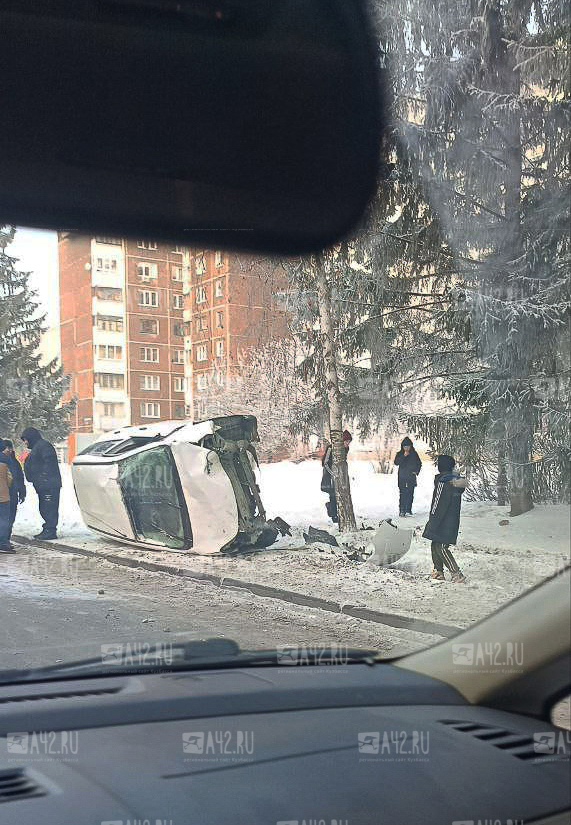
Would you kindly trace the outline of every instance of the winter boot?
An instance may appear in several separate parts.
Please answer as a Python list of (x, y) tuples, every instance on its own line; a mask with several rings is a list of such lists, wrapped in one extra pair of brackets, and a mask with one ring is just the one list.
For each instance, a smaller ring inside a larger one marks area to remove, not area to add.
[(454, 583), (465, 583), (466, 581), (466, 577), (465, 577), (460, 570), (452, 575), (451, 580)]
[(56, 531), (50, 531), (42, 530), (40, 533), (34, 536), (34, 539), (41, 540), (53, 540), (57, 539), (57, 535)]
[(443, 571), (438, 570), (434, 568), (431, 575), (431, 578), (435, 580), (441, 581), (445, 581), (445, 576)]

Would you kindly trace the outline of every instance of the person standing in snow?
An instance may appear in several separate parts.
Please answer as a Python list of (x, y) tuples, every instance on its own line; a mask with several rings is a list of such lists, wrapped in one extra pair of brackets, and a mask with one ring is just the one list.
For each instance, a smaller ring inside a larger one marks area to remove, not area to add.
[(455, 462), (454, 457), (447, 455), (439, 455), (437, 463), (439, 473), (435, 477), (434, 487), (429, 520), (422, 535), (431, 541), (431, 551), (434, 568), (432, 574), (432, 578), (441, 581), (445, 580), (444, 571), (444, 565), (450, 570), (452, 582), (461, 583), (466, 581), (450, 549), (450, 545), (456, 545), (459, 528), (461, 504), (461, 497), (466, 487), (466, 479), (461, 477), (459, 473), (454, 472)]
[(407, 515), (412, 515), (412, 507), (414, 496), (414, 492), (417, 482), (417, 476), (421, 469), (422, 465), (420, 458), (414, 447), (411, 439), (407, 435), (401, 443), (401, 448), (395, 457), (394, 463), (398, 468), (399, 506), (399, 516), (404, 517)]
[(12, 476), (9, 469), (7, 456), (0, 452), (0, 553), (9, 553), (14, 552), (9, 540), (10, 532), (10, 489), (12, 485)]
[(59, 514), (59, 502), (61, 486), (61, 477), (56, 452), (53, 444), (43, 438), (40, 431), (33, 427), (28, 427), (21, 433), (21, 439), (31, 451), (25, 460), (24, 469), (26, 479), (33, 484), (38, 496), (40, 513), (44, 521), (42, 531), (33, 538), (45, 540), (52, 540), (57, 538), (57, 526)]
[(10, 522), (8, 540), (9, 544), (16, 515), (18, 504), (23, 502), (26, 497), (26, 489), (23, 471), (19, 461), (15, 455), (13, 444), (10, 440), (0, 439), (0, 453), (8, 458), (8, 466), (12, 476), (12, 483), (10, 487)]
[[(329, 493), (330, 501), (326, 503), (326, 510), (328, 515), (334, 523), (338, 523), (337, 502), (333, 471), (333, 456), (332, 445), (328, 443), (324, 454), (322, 458), (323, 474), (322, 472), (321, 491)], [(346, 454), (348, 454), (352, 436), (348, 430), (343, 431), (343, 442)]]

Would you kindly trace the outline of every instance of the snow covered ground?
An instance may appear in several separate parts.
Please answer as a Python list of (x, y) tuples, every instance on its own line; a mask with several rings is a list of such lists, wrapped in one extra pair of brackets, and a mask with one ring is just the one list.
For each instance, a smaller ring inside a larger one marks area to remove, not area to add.
[[(349, 466), (355, 511), (359, 526), (374, 527), (387, 517), (415, 532), (410, 551), (397, 563), (381, 570), (365, 562), (347, 559), (347, 547), (365, 547), (373, 533), (364, 530), (354, 536), (340, 536), (327, 517), (325, 507), (326, 495), (320, 491), (321, 469), (319, 461), (307, 461), (298, 464), (286, 462), (261, 466), (261, 493), (269, 517), (280, 515), (293, 527), (293, 536), (282, 540), (267, 550), (237, 557), (209, 557), (165, 551), (160, 553), (161, 561), (260, 583), (389, 612), (464, 626), (476, 621), (570, 562), (569, 508), (564, 505), (538, 505), (530, 512), (510, 520), (507, 509), (481, 502), (463, 504), (461, 528), (455, 555), (469, 582), (464, 585), (431, 582), (429, 575), (432, 567), (428, 542), (421, 537), (431, 500), (434, 470), (424, 463), (416, 493), (412, 518), (398, 519), (398, 493), (395, 475), (376, 474), (370, 462), (352, 461)], [(63, 543), (144, 558), (157, 558), (157, 553), (106, 541), (84, 527), (75, 497), (69, 467), (63, 467), (63, 485), (59, 534)], [(19, 509), (15, 532), (29, 537), (41, 527), (34, 491), (30, 489), (26, 502)], [(336, 534), (340, 548), (314, 544), (306, 547), (302, 534), (311, 525)]]

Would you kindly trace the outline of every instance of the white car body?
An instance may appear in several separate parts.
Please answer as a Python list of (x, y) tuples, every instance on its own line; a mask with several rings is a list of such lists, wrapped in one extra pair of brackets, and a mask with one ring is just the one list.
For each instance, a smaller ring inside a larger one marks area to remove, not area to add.
[(207, 555), (241, 547), (267, 546), (275, 541), (278, 531), (265, 517), (254, 472), (257, 461), (252, 443), (257, 439), (256, 419), (252, 416), (227, 416), (194, 424), (180, 421), (166, 421), (151, 425), (126, 427), (104, 435), (75, 457), (72, 466), (73, 481), (82, 516), (88, 527), (110, 538), (151, 549), (163, 549)]

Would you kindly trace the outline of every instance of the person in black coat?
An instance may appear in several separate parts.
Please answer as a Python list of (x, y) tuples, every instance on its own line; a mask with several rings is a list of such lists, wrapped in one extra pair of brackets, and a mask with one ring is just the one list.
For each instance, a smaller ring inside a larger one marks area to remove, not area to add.
[(61, 486), (61, 476), (56, 452), (53, 444), (43, 438), (39, 430), (33, 427), (27, 427), (21, 434), (22, 440), (31, 451), (24, 461), (24, 470), (26, 479), (33, 484), (38, 496), (40, 513), (44, 521), (42, 531), (34, 538), (45, 540), (57, 539), (57, 526), (59, 514), (59, 502)]
[(461, 498), (466, 486), (466, 479), (461, 477), (459, 473), (454, 472), (455, 462), (454, 457), (447, 455), (439, 455), (437, 464), (439, 473), (435, 477), (434, 487), (429, 520), (423, 533), (423, 537), (431, 540), (431, 549), (434, 568), (431, 577), (438, 580), (444, 580), (444, 565), (450, 570), (452, 582), (461, 583), (466, 581), (449, 547), (456, 544), (460, 521)]
[(10, 487), (10, 505), (9, 528), (8, 543), (10, 539), (14, 522), (16, 517), (17, 509), (19, 503), (23, 503), (26, 497), (26, 489), (24, 475), (21, 465), (15, 455), (12, 441), (5, 439), (0, 439), (0, 453), (6, 457), (8, 466), (12, 476), (12, 483)]
[(412, 507), (414, 496), (414, 492), (417, 482), (417, 476), (421, 469), (422, 465), (420, 458), (417, 453), (410, 438), (406, 436), (401, 443), (401, 448), (395, 457), (394, 464), (399, 467), (398, 474), (399, 500), (399, 514), (402, 518), (407, 515), (412, 515)]
[[(323, 474), (322, 472), (321, 490), (329, 494), (330, 500), (326, 504), (326, 510), (328, 515), (334, 523), (338, 523), (337, 499), (333, 473), (333, 455), (332, 446), (329, 442), (322, 458)], [(343, 431), (343, 441), (346, 453), (348, 454), (352, 436), (348, 430)]]

